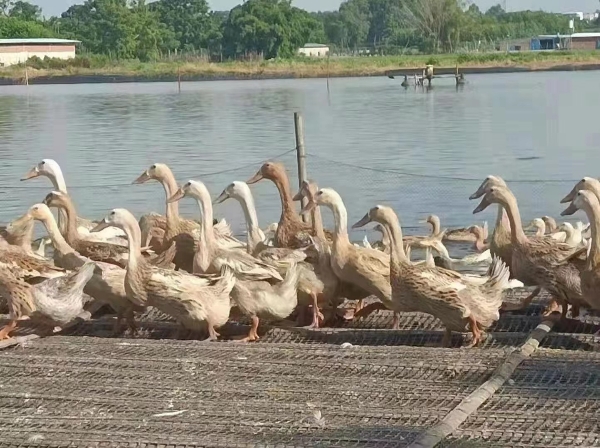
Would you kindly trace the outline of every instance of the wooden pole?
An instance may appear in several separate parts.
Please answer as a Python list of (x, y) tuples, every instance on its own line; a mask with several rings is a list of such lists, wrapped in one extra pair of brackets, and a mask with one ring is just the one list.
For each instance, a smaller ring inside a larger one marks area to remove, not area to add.
[(447, 437), (454, 433), (467, 418), (472, 415), (507, 382), (522, 362), (531, 356), (538, 348), (541, 343), (555, 325), (556, 320), (553, 316), (542, 322), (532, 331), (524, 344), (518, 349), (512, 352), (508, 356), (496, 369), (490, 378), (464, 399), (439, 422), (419, 435), (415, 441), (408, 446), (408, 448), (433, 448)]
[(330, 96), (330, 79), (329, 81), (330, 75), (330, 53), (328, 53), (327, 58), (327, 89), (328, 99), (328, 103), (329, 107), (331, 105)]
[[(297, 160), (299, 187), (300, 189), (303, 181), (307, 180), (306, 169), (306, 156), (304, 138), (304, 126), (302, 114), (296, 111), (294, 114), (294, 122), (296, 142)], [(308, 215), (302, 215), (302, 220), (306, 223), (310, 221)], [(302, 205), (306, 206), (306, 199), (302, 198)]]
[(178, 93), (181, 93), (181, 68), (178, 64)]

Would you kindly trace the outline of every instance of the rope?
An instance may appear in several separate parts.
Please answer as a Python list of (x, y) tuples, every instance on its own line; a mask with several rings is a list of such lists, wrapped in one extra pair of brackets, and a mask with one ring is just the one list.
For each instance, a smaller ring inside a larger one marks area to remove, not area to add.
[[(266, 161), (280, 158), (296, 151), (296, 147), (269, 158), (249, 163), (232, 168), (219, 171), (197, 174), (193, 175), (200, 178), (208, 177), (225, 173), (232, 172), (252, 167), (257, 167)], [(101, 188), (105, 189), (112, 188), (128, 187), (132, 185), (131, 181), (126, 183), (106, 184), (82, 185), (68, 185), (68, 189), (91, 188)], [(41, 189), (48, 190), (48, 186), (36, 185), (32, 185), (28, 183), (27, 185), (6, 185), (0, 186), (0, 191), (2, 190), (31, 189)]]
[[(357, 165), (332, 159), (312, 153), (308, 153), (309, 156), (339, 165), (346, 166), (351, 168), (364, 170), (373, 172), (397, 174), (404, 176), (422, 178), (457, 181), (474, 182), (481, 182), (483, 178), (472, 178), (453, 176), (437, 176), (426, 174), (415, 173), (392, 169), (381, 169)], [(576, 183), (581, 179), (525, 179), (527, 180), (503, 179), (507, 182), (514, 183)]]

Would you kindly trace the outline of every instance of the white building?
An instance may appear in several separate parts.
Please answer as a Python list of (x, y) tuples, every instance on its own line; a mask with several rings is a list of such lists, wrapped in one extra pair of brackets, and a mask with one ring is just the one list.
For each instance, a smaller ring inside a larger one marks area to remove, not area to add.
[(582, 12), (567, 12), (563, 14), (565, 15), (574, 18), (576, 18), (580, 20), (580, 21), (584, 19), (584, 13)]
[(324, 57), (328, 55), (330, 50), (328, 45), (311, 43), (307, 43), (297, 51), (299, 54), (304, 55), (310, 57)]
[(71, 59), (75, 57), (75, 46), (79, 41), (74, 40), (47, 38), (34, 38), (32, 39), (0, 39), (0, 66), (8, 66), (18, 64), (26, 61), (31, 57), (36, 56), (43, 60), (46, 57), (64, 59)]

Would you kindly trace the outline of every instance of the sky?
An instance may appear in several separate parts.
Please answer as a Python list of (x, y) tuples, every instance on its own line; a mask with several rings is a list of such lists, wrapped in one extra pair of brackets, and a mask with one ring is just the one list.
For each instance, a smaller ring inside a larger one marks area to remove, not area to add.
[[(508, 10), (537, 10), (542, 9), (555, 12), (570, 12), (574, 11), (591, 12), (595, 11), (600, 8), (600, 3), (596, 0), (506, 0)], [(42, 7), (45, 16), (58, 15), (74, 3), (83, 3), (83, 0), (76, 1), (72, 0), (29, 0)], [(293, 5), (314, 11), (321, 10), (333, 10), (338, 8), (341, 0), (295, 0)], [(214, 10), (228, 10), (240, 3), (240, 0), (208, 0)], [(475, 0), (474, 2), (484, 10), (498, 3), (500, 0)]]

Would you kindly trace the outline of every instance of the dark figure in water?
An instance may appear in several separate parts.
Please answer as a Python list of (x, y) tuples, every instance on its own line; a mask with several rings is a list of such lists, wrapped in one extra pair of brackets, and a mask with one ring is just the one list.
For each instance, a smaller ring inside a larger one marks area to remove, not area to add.
[(408, 79), (407, 75), (404, 75), (404, 79), (402, 83), (401, 82), (401, 86), (407, 88), (409, 85)]
[(463, 73), (461, 73), (456, 76), (456, 84), (459, 85), (463, 85), (467, 82), (466, 81)]
[(428, 80), (428, 86), (431, 87), (431, 83), (434, 75), (434, 69), (433, 65), (428, 64), (425, 69), (424, 74), (424, 78)]

